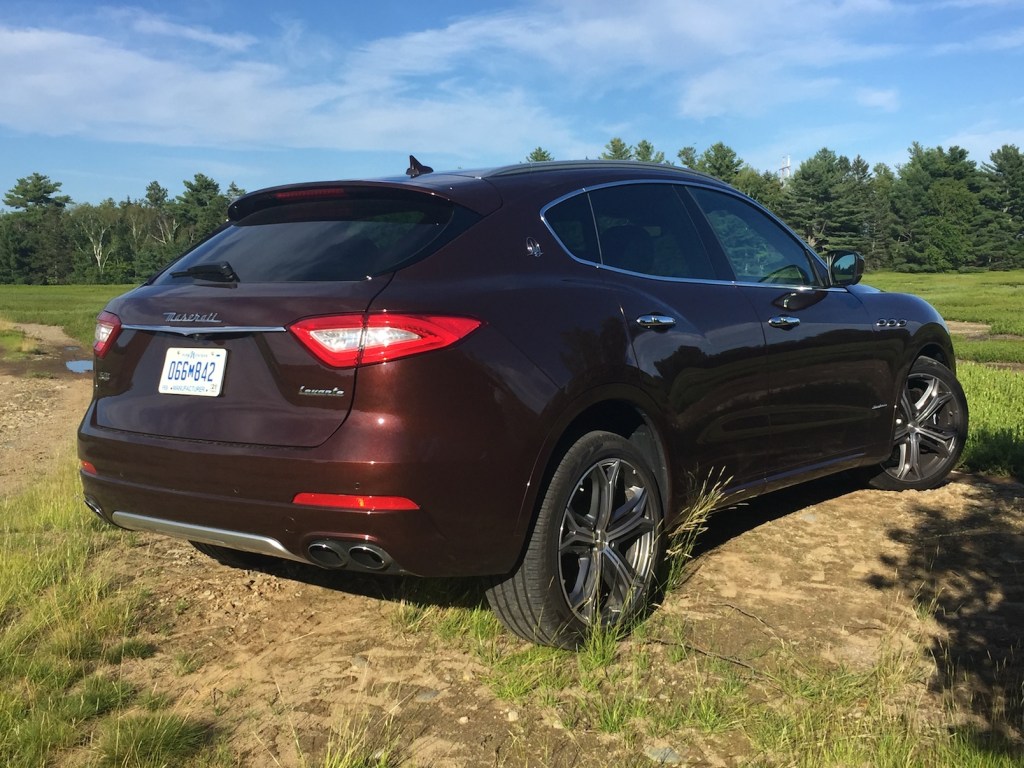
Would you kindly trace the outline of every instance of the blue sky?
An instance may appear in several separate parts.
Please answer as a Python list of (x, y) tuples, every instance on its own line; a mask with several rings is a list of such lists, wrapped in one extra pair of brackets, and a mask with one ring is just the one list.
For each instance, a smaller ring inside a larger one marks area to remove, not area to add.
[(786, 154), (795, 166), (822, 147), (893, 166), (905, 161), (909, 144), (964, 146), (979, 164), (1004, 143), (1024, 146), (1024, 0), (564, 0), (396, 2), (184, 0), (103, 5), (79, 2), (0, 0), (0, 192), (34, 171), (50, 176), (78, 203), (140, 197), (153, 179), (177, 195), (197, 171), (250, 190), (286, 182), (401, 174), (411, 153), (438, 169), (515, 163), (540, 145), (559, 159), (597, 157), (613, 135), (633, 144), (645, 137), (673, 160), (679, 148), (724, 141), (757, 170), (777, 169)]

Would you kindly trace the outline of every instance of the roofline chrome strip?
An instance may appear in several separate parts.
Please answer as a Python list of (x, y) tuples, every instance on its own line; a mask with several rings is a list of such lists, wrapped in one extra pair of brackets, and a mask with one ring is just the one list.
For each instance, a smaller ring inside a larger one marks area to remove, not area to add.
[(125, 529), (150, 532), (193, 541), (307, 563), (306, 559), (297, 556), (288, 550), (277, 540), (269, 537), (229, 530), (183, 523), (116, 510), (111, 516), (113, 523)]
[(273, 327), (247, 326), (219, 326), (189, 327), (158, 325), (125, 324), (122, 329), (160, 333), (168, 333), (186, 336), (220, 334), (257, 333), (267, 333), (286, 332), (287, 328), (281, 326)]

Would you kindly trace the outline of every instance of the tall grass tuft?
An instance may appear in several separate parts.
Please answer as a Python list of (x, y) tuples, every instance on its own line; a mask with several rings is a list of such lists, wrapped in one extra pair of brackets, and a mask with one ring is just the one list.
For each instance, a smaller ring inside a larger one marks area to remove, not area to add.
[(390, 717), (384, 717), (380, 722), (371, 722), (368, 716), (347, 718), (337, 727), (328, 744), (327, 751), (322, 764), (324, 768), (392, 768), (402, 763), (393, 721)]
[(122, 768), (129, 765), (135, 768), (162, 768), (166, 766), (181, 765), (183, 761), (198, 752), (210, 737), (209, 729), (202, 724), (172, 713), (147, 713), (127, 716), (107, 723), (97, 745), (100, 753), (99, 765), (105, 768)]
[(720, 475), (716, 477), (710, 475), (703, 478), (691, 497), (692, 501), (682, 513), (668, 534), (668, 543), (666, 553), (668, 568), (666, 579), (666, 589), (671, 590), (679, 587), (685, 579), (686, 570), (699, 537), (707, 528), (707, 522), (710, 516), (722, 503), (724, 496), (723, 490), (729, 481)]

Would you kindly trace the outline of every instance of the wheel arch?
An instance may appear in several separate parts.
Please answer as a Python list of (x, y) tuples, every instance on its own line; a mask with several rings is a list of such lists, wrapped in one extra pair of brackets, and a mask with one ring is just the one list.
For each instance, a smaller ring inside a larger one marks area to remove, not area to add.
[(539, 501), (566, 451), (585, 434), (596, 431), (605, 431), (620, 435), (636, 447), (647, 460), (657, 482), (663, 509), (668, 511), (673, 493), (668, 453), (662, 432), (651, 415), (654, 409), (641, 405), (629, 392), (606, 393), (604, 397), (590, 398), (577, 409), (568, 409), (572, 414), (560, 421), (550, 433), (545, 449), (540, 454), (530, 480), (530, 491), (524, 499), (516, 539), (522, 543), (513, 568), (522, 558), (537, 519)]
[(922, 357), (927, 357), (935, 360), (951, 370), (955, 373), (955, 358), (950, 350), (937, 342), (933, 340), (925, 344), (916, 354), (910, 362), (911, 366), (918, 359)]

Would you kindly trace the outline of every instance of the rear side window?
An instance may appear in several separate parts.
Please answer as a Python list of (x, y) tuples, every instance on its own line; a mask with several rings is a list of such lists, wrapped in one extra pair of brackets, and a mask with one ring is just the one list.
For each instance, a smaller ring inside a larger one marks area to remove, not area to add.
[(600, 257), (594, 225), (594, 218), (587, 194), (577, 194), (549, 208), (544, 214), (545, 221), (567, 251), (580, 260), (600, 263)]
[(590, 194), (600, 239), (602, 258), (605, 265), (640, 274), (671, 278), (714, 279), (715, 273), (703, 242), (674, 185), (662, 184), (632, 184), (597, 189)]
[(476, 214), (430, 194), (366, 190), (337, 199), (305, 201), (267, 207), (225, 227), (177, 261), (153, 282), (163, 284), (207, 277), (201, 267), (228, 264), (238, 282), (253, 283), (355, 281), (389, 272), (430, 254), (478, 219)]
[(551, 207), (545, 214), (546, 221), (568, 251), (578, 259), (637, 274), (669, 278), (715, 279), (715, 271), (703, 242), (674, 184), (625, 184), (599, 188), (565, 200)]

